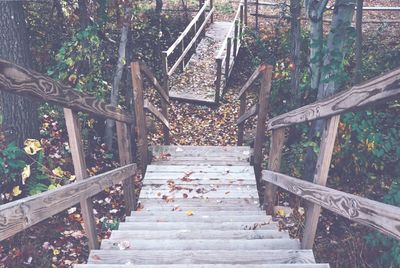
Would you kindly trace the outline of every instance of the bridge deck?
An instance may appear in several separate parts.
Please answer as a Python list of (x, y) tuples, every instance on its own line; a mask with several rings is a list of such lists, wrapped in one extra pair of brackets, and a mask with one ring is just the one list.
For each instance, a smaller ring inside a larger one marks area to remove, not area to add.
[(276, 223), (259, 208), (254, 169), (249, 163), (252, 151), (249, 147), (244, 146), (234, 147), (156, 146), (152, 148), (154, 162), (148, 166), (141, 191), (139, 209), (119, 225), (119, 230), (113, 231), (110, 238), (102, 241), (100, 250), (92, 250), (87, 265), (78, 265), (74, 267), (170, 267), (237, 267), (276, 267), (316, 267), (325, 268), (330, 266), (323, 264), (316, 264), (312, 250), (300, 250), (298, 240), (290, 239), (287, 232), (279, 231)]

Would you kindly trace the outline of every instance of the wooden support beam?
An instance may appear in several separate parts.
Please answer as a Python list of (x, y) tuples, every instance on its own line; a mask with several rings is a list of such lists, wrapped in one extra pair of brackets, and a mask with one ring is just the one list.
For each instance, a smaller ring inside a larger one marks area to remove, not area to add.
[[(116, 122), (116, 127), (118, 147), (119, 156), (121, 167), (133, 163), (133, 157), (131, 139), (131, 129), (129, 125), (120, 122)], [(130, 216), (131, 212), (136, 206), (136, 200), (134, 184), (135, 176), (132, 176), (123, 181), (123, 185), (124, 197), (126, 209), (126, 215)]]
[(259, 103), (256, 103), (248, 110), (243, 113), (238, 119), (236, 124), (238, 125), (242, 125), (246, 120), (255, 115), (259, 112)]
[(166, 102), (169, 103), (169, 98), (168, 93), (166, 88), (163, 88), (163, 86), (161, 86), (154, 74), (146, 64), (142, 62), (140, 62), (140, 69), (147, 77), (151, 82), (157, 91)]
[(148, 161), (148, 145), (147, 138), (146, 119), (144, 109), (143, 83), (140, 71), (140, 67), (138, 62), (132, 62), (131, 65), (131, 72), (133, 88), (134, 104), (135, 113), (136, 119), (136, 127), (138, 148), (140, 160), (140, 166), (143, 173), (145, 172)]
[(149, 112), (153, 114), (159, 121), (163, 123), (163, 125), (170, 129), (169, 123), (168, 121), (160, 111), (147, 100), (144, 100), (144, 108)]
[(234, 24), (235, 24), (234, 28), (234, 32), (233, 47), (233, 57), (234, 61), (236, 60), (238, 47), (238, 43), (239, 27), (238, 29), (239, 25), (239, 21), (237, 20), (235, 20)]
[(215, 103), (218, 104), (220, 100), (221, 81), (222, 79), (222, 59), (218, 58), (216, 60), (217, 67), (217, 71), (215, 83), (216, 92), (215, 95)]
[[(268, 169), (272, 171), (280, 171), (281, 161), (283, 149), (285, 138), (285, 128), (273, 129), (271, 134), (270, 149), (268, 161)], [(273, 215), (277, 188), (274, 184), (269, 183), (265, 183), (264, 186), (265, 187), (264, 191), (264, 207), (268, 215)]]
[(247, 26), (248, 22), (248, 16), (247, 18), (248, 10), (248, 0), (244, 0), (244, 25)]
[(267, 67), (264, 65), (260, 65), (253, 73), (250, 78), (249, 78), (245, 84), (240, 90), (238, 96), (238, 98), (242, 98), (241, 97), (249, 88), (258, 77), (259, 76), (261, 71), (265, 69)]
[[(237, 144), (238, 146), (242, 146), (243, 145), (244, 133), (244, 122), (240, 123), (237, 123), (238, 127), (238, 137)], [(244, 114), (246, 110), (246, 93), (244, 93), (240, 98), (239, 118), (240, 119)]]
[[(87, 169), (86, 165), (81, 133), (81, 129), (77, 113), (68, 108), (64, 108), (64, 114), (69, 140), (69, 144), (71, 152), (76, 180), (79, 181), (83, 180), (88, 177)], [(97, 236), (95, 218), (94, 219), (92, 197), (82, 196), (80, 199), (80, 203), (81, 209), (84, 225), (85, 231), (87, 235), (89, 248), (91, 250), (99, 248), (99, 242)]]
[(28, 228), (48, 218), (77, 204), (83, 198), (87, 198), (95, 195), (107, 188), (124, 180), (129, 177), (133, 177), (136, 172), (136, 165), (132, 164), (124, 167), (117, 168), (111, 171), (82, 180), (60, 187), (54, 190), (50, 190), (36, 195), (23, 198), (0, 206), (0, 241), (8, 238), (15, 234)]
[(230, 64), (231, 54), (231, 46), (232, 42), (231, 37), (228, 37), (227, 40), (226, 52), (225, 61), (225, 87), (228, 83), (229, 75)]
[[(320, 185), (325, 186), (327, 181), (330, 165), (337, 133), (338, 126), (340, 119), (340, 115), (336, 115), (328, 119), (326, 127), (323, 132), (321, 139), (320, 151), (317, 162), (314, 177), (314, 183)], [(314, 242), (319, 218), (321, 210), (321, 207), (318, 205), (310, 202), (307, 204), (306, 217), (305, 228), (302, 243), (301, 242), (302, 248), (312, 249)]]
[(163, 87), (166, 91), (167, 95), (169, 95), (169, 83), (168, 66), (168, 55), (166, 51), (163, 51), (161, 57), (162, 55), (162, 63), (163, 83)]
[(264, 169), (262, 179), (268, 182), (278, 186), (306, 200), (319, 205), (333, 212), (350, 220), (372, 228), (382, 233), (390, 236), (400, 241), (400, 208), (351, 194), (336, 190), (282, 174)]

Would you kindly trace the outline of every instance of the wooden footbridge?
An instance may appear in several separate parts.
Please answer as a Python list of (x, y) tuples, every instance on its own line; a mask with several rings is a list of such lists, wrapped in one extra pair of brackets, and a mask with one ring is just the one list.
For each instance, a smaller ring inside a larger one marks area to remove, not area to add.
[[(131, 64), (136, 117), (126, 111), (116, 108), (45, 76), (0, 59), (0, 90), (57, 104), (63, 107), (77, 182), (0, 206), (0, 240), (6, 239), (45, 219), (80, 203), (84, 222), (84, 228), (89, 241), (90, 255), (87, 264), (78, 264), (74, 267), (141, 267), (145, 268), (156, 267), (253, 267), (288, 267), (329, 267), (329, 264), (316, 264), (312, 249), (321, 207), (400, 240), (400, 208), (325, 187), (338, 125), (340, 114), (353, 109), (359, 109), (385, 99), (397, 97), (400, 93), (400, 69), (381, 76), (324, 100), (308, 105), (266, 121), (268, 98), (271, 86), (272, 66), (260, 66), (242, 88), (239, 94), (241, 101), (240, 117), (238, 121), (239, 145), (235, 147), (162, 145), (148, 148), (145, 118), (145, 112), (151, 112), (164, 126), (165, 142), (169, 141), (168, 103), (169, 95), (145, 65), (137, 62)], [(313, 183), (279, 173), (280, 161), (284, 145), (286, 126), (327, 117), (328, 122), (321, 139), (321, 146)], [(78, 111), (116, 120), (118, 147), (121, 167), (93, 177), (88, 177), (77, 115)], [(108, 187), (122, 182), (123, 186), (127, 217), (111, 235), (109, 239), (98, 242), (92, 206), (92, 197)], [(288, 233), (279, 230), (273, 216), (277, 186), (305, 199), (307, 204), (305, 228), (302, 241), (289, 238)], [(242, 146), (244, 121), (257, 115), (257, 128), (254, 148)], [(161, 95), (161, 111), (143, 97), (143, 79), (148, 79)], [(246, 94), (255, 79), (262, 79), (258, 103), (246, 111)], [(262, 157), (266, 131), (271, 131), (268, 170), (262, 170)], [(133, 179), (139, 170), (134, 162), (140, 163), (140, 168), (144, 173), (143, 184), (136, 202)], [(138, 161), (132, 152), (132, 132), (136, 132), (139, 157)]]

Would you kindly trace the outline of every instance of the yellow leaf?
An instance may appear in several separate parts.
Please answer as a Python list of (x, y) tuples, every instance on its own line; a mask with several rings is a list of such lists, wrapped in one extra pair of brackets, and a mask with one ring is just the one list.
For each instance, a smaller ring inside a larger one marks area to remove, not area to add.
[(187, 210), (189, 211), (186, 211), (186, 215), (189, 216), (193, 216), (194, 214), (195, 213), (191, 210)]
[(53, 252), (54, 255), (56, 255), (60, 254), (60, 251), (58, 249), (54, 249)]
[(35, 139), (27, 139), (26, 141), (25, 139), (24, 146), (25, 146), (24, 149), (26, 153), (30, 155), (34, 155), (39, 151), (42, 149), (39, 141)]
[(76, 176), (75, 175), (71, 175), (69, 181), (71, 181), (71, 182), (76, 180)]
[(22, 180), (22, 184), (24, 185), (26, 181), (26, 180), (30, 175), (31, 174), (30, 165), (26, 165), (23, 169), (22, 174), (21, 172)]
[(285, 210), (283, 209), (278, 209), (276, 212), (277, 215), (281, 217), (284, 217), (285, 215)]
[(21, 191), (19, 186), (15, 186), (14, 188), (13, 186), (12, 194), (14, 197), (18, 196), (23, 192)]
[(62, 167), (58, 167), (54, 169), (53, 168), (52, 172), (55, 176), (59, 177), (63, 177), (64, 173), (64, 171), (60, 168)]

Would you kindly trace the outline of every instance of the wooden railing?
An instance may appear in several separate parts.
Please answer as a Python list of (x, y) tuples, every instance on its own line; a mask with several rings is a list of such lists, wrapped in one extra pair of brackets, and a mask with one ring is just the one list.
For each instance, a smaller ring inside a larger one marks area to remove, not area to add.
[[(198, 40), (203, 32), (209, 20), (213, 23), (213, 15), (215, 8), (213, 5), (213, 0), (209, 0), (204, 3), (196, 15), (181, 34), (171, 46), (167, 50), (162, 52), (163, 78), (163, 86), (169, 91), (169, 78), (175, 71), (180, 65), (183, 71), (186, 65), (185, 57), (192, 48), (196, 49), (197, 44)], [(169, 64), (168, 58), (176, 49), (180, 49), (180, 55), (178, 59), (169, 68), (170, 62)], [(194, 35), (188, 44), (185, 44), (185, 39), (189, 34), (190, 32), (194, 32)], [(205, 16), (207, 11), (207, 7), (211, 8), (207, 16)]]
[[(367, 226), (400, 240), (400, 208), (371, 200), (325, 187), (327, 179), (341, 113), (362, 108), (389, 98), (400, 96), (400, 69), (391, 72), (356, 86), (347, 91), (341, 92), (328, 98), (275, 117), (269, 120), (267, 129), (272, 131), (272, 135), (268, 169), (263, 172), (262, 180), (267, 182), (264, 199), (267, 212), (272, 214), (275, 203), (276, 185), (309, 201), (307, 205), (305, 228), (301, 247), (307, 249), (312, 248), (316, 232), (321, 206), (351, 220)], [(280, 164), (285, 137), (285, 127), (322, 118), (327, 118), (327, 124), (321, 136), (320, 150), (314, 175), (314, 184), (279, 173)]]
[[(147, 134), (146, 119), (145, 113), (146, 111), (152, 114), (163, 124), (164, 140), (164, 144), (169, 144), (169, 133), (170, 127), (168, 119), (168, 112), (169, 98), (167, 89), (161, 86), (155, 76), (145, 64), (141, 62), (133, 62), (131, 65), (131, 71), (134, 95), (134, 102), (136, 119), (137, 135), (137, 142), (141, 166), (142, 171), (144, 172), (149, 161)], [(160, 95), (161, 105), (161, 112), (154, 105), (144, 98), (143, 87), (143, 81), (141, 73), (144, 73)]]
[(216, 67), (217, 69), (215, 83), (216, 91), (215, 98), (215, 102), (218, 103), (220, 99), (221, 95), (221, 89), (223, 90), (222, 95), (223, 95), (233, 68), (235, 60), (238, 54), (239, 50), (241, 46), (242, 36), (244, 24), (244, 6), (241, 1), (238, 8), (232, 24), (227, 34), (218, 51), (216, 58)]
[[(114, 107), (89, 95), (77, 91), (72, 88), (50, 78), (7, 61), (0, 59), (0, 90), (23, 96), (54, 103), (64, 107), (64, 112), (69, 139), (69, 143), (77, 182), (69, 185), (63, 186), (55, 190), (49, 191), (33, 196), (28, 197), (0, 206), (0, 241), (7, 238), (80, 202), (85, 231), (88, 237), (90, 250), (99, 248), (93, 211), (92, 197), (106, 188), (122, 181), (127, 215), (135, 208), (134, 177), (136, 173), (136, 164), (133, 164), (133, 157), (131, 147), (131, 129), (135, 119), (130, 113)], [(105, 118), (110, 118), (116, 120), (119, 154), (121, 167), (105, 173), (88, 178), (87, 170), (81, 135), (81, 129), (78, 118), (78, 110)]]
[[(239, 117), (237, 121), (238, 131), (238, 146), (243, 145), (244, 127), (246, 121), (253, 116), (257, 115), (256, 131), (253, 149), (253, 164), (258, 175), (256, 173), (257, 180), (259, 180), (261, 170), (262, 156), (262, 150), (265, 139), (266, 122), (268, 110), (269, 100), (272, 78), (272, 71), (273, 67), (269, 65), (260, 65), (254, 72), (249, 79), (241, 89), (239, 93), (240, 104)], [(252, 106), (249, 110), (246, 111), (246, 95), (251, 86), (261, 75), (261, 86), (258, 95), (258, 102)]]

